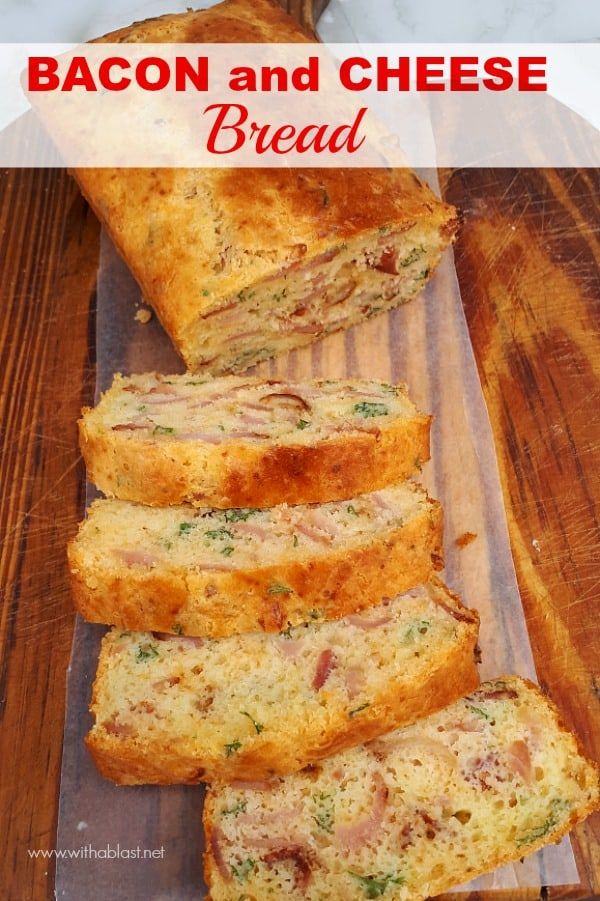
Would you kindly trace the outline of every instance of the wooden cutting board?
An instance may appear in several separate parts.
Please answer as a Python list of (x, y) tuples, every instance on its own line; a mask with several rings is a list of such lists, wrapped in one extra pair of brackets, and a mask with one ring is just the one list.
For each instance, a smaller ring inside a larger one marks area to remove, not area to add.
[[(540, 679), (591, 756), (600, 759), (600, 537), (598, 532), (600, 407), (600, 273), (600, 173), (593, 170), (484, 170), (441, 171), (444, 198), (460, 207), (464, 221), (456, 248), (456, 265), (471, 336), (494, 433), (513, 552)], [(0, 614), (0, 833), (5, 840), (0, 862), (0, 885), (9, 900), (52, 898), (53, 861), (30, 858), (26, 848), (52, 848), (56, 822), (65, 686), (73, 623), (64, 558), (65, 538), (73, 533), (83, 510), (84, 471), (77, 451), (75, 422), (82, 404), (90, 402), (94, 383), (94, 291), (98, 252), (98, 225), (63, 171), (8, 171), (0, 173), (0, 328), (3, 364), (0, 370), (0, 505), (2, 610)], [(577, 828), (573, 840), (581, 878), (579, 886), (511, 892), (510, 899), (591, 899), (600, 895), (600, 816)], [(287, 4), (305, 25), (312, 23), (312, 4), (298, 1)]]

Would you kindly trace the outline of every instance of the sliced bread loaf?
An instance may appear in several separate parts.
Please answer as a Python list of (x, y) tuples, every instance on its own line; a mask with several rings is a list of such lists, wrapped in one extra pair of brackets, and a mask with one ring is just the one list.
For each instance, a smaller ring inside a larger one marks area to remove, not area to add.
[(301, 384), (252, 378), (228, 377), (205, 382), (186, 375), (164, 376), (151, 373), (124, 378), (118, 375), (95, 409), (86, 409), (80, 423), (80, 444), (92, 481), (107, 495), (151, 505), (190, 503), (195, 506), (236, 507), (269, 507), (281, 503), (310, 503), (342, 499), (397, 483), (414, 473), (429, 457), (430, 417), (420, 413), (407, 395), (406, 387), (373, 381), (345, 381), (319, 380)]
[(440, 564), (442, 524), (441, 507), (413, 482), (347, 500), (315, 506), (278, 507), (267, 509), (198, 510), (191, 507), (152, 508), (114, 500), (96, 500), (68, 551), (75, 604), (85, 618), (122, 627), (217, 637), (258, 630), (277, 631), (304, 621), (337, 618), (362, 608), (379, 604), (384, 595), (393, 595), (427, 580), (431, 571)]
[(478, 684), (474, 655), (478, 632), (478, 615), (465, 607), (437, 580), (385, 603), (371, 611), (339, 621), (293, 627), (281, 635), (249, 634), (213, 641), (114, 629), (104, 638), (91, 707), (97, 722), (86, 740), (101, 773), (119, 783), (187, 783), (215, 779), (261, 780), (295, 771), (338, 750), (381, 734), (441, 707)]
[[(73, 174), (190, 369), (213, 373), (240, 371), (257, 362), (363, 320), (407, 301), (422, 289), (454, 235), (458, 223), (456, 209), (442, 202), (409, 168), (279, 168), (81, 168)], [(105, 36), (102, 41), (203, 43), (210, 42), (307, 42), (307, 35), (274, 0), (228, 0), (209, 9), (164, 16), (136, 23)], [(232, 505), (246, 505), (252, 501), (234, 501)]]
[(359, 748), (348, 750), (304, 772), (261, 786), (215, 786), (208, 794), (204, 817), (206, 836), (205, 873), (212, 901), (277, 898), (317, 901), (382, 898), (386, 901), (421, 901), (555, 841), (599, 806), (598, 769), (581, 755), (575, 738), (562, 727), (554, 708), (535, 686), (513, 676), (487, 683), (443, 711)]

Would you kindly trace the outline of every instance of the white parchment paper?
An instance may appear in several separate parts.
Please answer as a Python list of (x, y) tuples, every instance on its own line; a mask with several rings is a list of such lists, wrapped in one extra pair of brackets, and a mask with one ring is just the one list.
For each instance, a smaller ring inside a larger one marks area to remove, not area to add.
[[(419, 408), (435, 414), (432, 436), (432, 461), (424, 467), (423, 480), (432, 494), (443, 503), (445, 514), (446, 582), (481, 613), (482, 678), (508, 673), (536, 677), (510, 549), (493, 439), (466, 324), (450, 251), (422, 296), (402, 308), (258, 367), (258, 373), (298, 378), (357, 376), (406, 381)], [(88, 709), (100, 638), (106, 629), (77, 620), (69, 673), (57, 847), (67, 854), (57, 861), (56, 897), (70, 901), (184, 901), (206, 897), (201, 871), (203, 787), (117, 787), (99, 777), (82, 742), (92, 722)], [(181, 372), (184, 368), (155, 317), (146, 325), (134, 320), (140, 291), (107, 238), (103, 234), (98, 282), (97, 344), (97, 394), (108, 387), (116, 370), (125, 373), (146, 371)], [(568, 839), (518, 864), (507, 866), (475, 881), (470, 887), (499, 889), (577, 883), (578, 875)], [(454, 540), (468, 530), (478, 537), (461, 550)]]

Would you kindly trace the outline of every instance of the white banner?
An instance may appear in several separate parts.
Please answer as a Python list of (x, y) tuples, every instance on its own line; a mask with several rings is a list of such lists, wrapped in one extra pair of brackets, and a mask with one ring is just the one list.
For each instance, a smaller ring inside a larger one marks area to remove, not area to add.
[(101, 44), (75, 46), (0, 44), (0, 75), (3, 85), (0, 104), (0, 165), (5, 167), (48, 166), (89, 167), (333, 167), (600, 166), (600, 50), (597, 44), (330, 44)]

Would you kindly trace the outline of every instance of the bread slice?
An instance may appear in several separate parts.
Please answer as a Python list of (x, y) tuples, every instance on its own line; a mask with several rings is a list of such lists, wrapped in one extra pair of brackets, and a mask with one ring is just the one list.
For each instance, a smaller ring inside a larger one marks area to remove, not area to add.
[(96, 500), (68, 550), (75, 606), (86, 619), (129, 628), (218, 637), (258, 630), (273, 632), (301, 622), (335, 618), (380, 603), (383, 596), (396, 594), (425, 581), (441, 561), (442, 513), (439, 503), (429, 499), (425, 491), (411, 482), (348, 500), (316, 506), (279, 507), (268, 509), (196, 510), (190, 507), (151, 508), (114, 500)]
[(208, 793), (204, 816), (206, 835), (205, 875), (212, 901), (277, 898), (317, 901), (381, 898), (385, 901), (421, 901), (556, 841), (599, 806), (598, 768), (582, 756), (575, 738), (562, 727), (555, 709), (535, 686), (513, 675), (489, 682), (446, 709), (362, 747), (346, 751), (306, 771), (260, 786), (216, 786)]
[(305, 383), (232, 377), (205, 382), (186, 375), (168, 376), (151, 373), (124, 378), (118, 375), (95, 409), (84, 409), (80, 425), (81, 448), (92, 480), (107, 495), (152, 505), (188, 503), (196, 506), (235, 507), (268, 507), (281, 503), (311, 503), (342, 499), (402, 481), (429, 458), (430, 417), (419, 412), (409, 398), (405, 385), (390, 385), (376, 381), (318, 380)]
[[(214, 374), (237, 371), (406, 302), (423, 288), (457, 229), (456, 210), (443, 202), (409, 169), (294, 169), (282, 168), (137, 169), (85, 168), (73, 172), (81, 189), (139, 283), (144, 296), (154, 309), (189, 369)], [(304, 42), (308, 39), (300, 27), (273, 2), (266, 0), (228, 0), (210, 9), (150, 19), (105, 36), (102, 41), (139, 43), (181, 42)]]
[(478, 617), (437, 581), (385, 602), (374, 610), (339, 621), (299, 626), (277, 636), (254, 633), (213, 641), (113, 630), (104, 638), (91, 708), (97, 721), (86, 741), (102, 774), (119, 783), (186, 783), (215, 779), (261, 780), (293, 772), (336, 751), (381, 734), (443, 706), (478, 684), (474, 654), (478, 631)]

